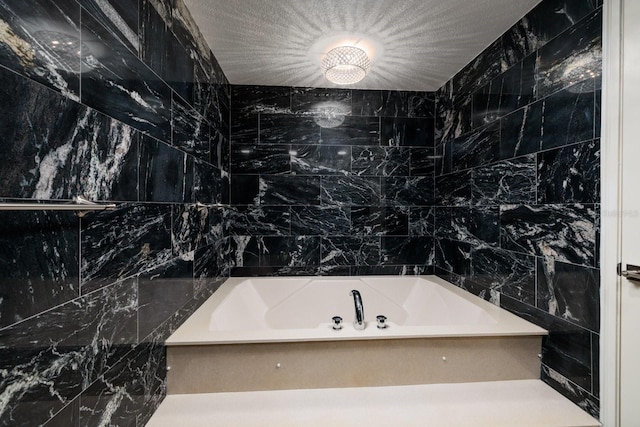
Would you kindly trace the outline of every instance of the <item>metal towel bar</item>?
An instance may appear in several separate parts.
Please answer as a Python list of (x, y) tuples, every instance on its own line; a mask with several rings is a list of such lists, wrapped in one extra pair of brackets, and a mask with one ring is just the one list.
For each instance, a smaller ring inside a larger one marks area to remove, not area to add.
[(116, 208), (116, 205), (112, 203), (105, 204), (101, 204), (90, 201), (80, 196), (76, 196), (71, 203), (0, 203), (0, 211), (39, 211), (43, 210), (66, 211), (75, 211), (79, 217), (83, 217), (88, 211), (95, 211), (112, 210)]

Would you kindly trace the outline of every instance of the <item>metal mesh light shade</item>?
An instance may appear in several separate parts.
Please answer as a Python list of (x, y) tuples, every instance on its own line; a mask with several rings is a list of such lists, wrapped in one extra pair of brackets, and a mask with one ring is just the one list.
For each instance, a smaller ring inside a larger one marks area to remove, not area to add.
[(366, 53), (361, 49), (350, 46), (341, 46), (330, 50), (322, 60), (322, 66), (325, 76), (330, 82), (343, 85), (352, 84), (359, 82), (364, 78), (369, 70), (371, 63)]

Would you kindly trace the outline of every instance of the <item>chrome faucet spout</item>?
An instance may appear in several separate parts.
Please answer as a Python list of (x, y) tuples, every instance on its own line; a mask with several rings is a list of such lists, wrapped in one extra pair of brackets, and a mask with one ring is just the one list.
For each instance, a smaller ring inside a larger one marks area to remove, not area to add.
[(350, 295), (354, 297), (355, 313), (355, 318), (353, 323), (355, 330), (364, 330), (365, 328), (364, 312), (362, 298), (360, 292), (357, 290), (351, 290)]

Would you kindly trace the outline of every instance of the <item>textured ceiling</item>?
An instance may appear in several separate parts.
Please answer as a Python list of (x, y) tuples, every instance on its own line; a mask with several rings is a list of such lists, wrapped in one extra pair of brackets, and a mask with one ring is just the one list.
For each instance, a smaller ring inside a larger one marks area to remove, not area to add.
[(184, 0), (229, 80), (233, 84), (316, 87), (338, 87), (325, 79), (320, 69), (321, 57), (330, 49), (340, 44), (349, 44), (364, 48), (372, 58), (373, 65), (368, 76), (352, 88), (400, 90), (436, 90), (536, 5), (541, 0)]

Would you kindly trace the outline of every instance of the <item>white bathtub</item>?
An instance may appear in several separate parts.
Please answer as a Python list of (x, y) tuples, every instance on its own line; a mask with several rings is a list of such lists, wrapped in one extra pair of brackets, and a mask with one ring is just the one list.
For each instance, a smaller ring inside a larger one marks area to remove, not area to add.
[[(237, 343), (320, 341), (405, 338), (546, 335), (546, 331), (435, 276), (366, 276), (362, 277), (298, 277), (230, 278), (167, 340), (167, 345), (191, 345)], [(365, 330), (355, 330), (352, 324), (355, 314), (353, 298), (348, 294), (354, 288), (362, 294), (366, 325)], [(344, 319), (342, 331), (332, 330), (331, 321), (332, 316), (340, 316)], [(385, 315), (388, 320), (388, 329), (377, 329), (376, 315)]]

